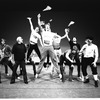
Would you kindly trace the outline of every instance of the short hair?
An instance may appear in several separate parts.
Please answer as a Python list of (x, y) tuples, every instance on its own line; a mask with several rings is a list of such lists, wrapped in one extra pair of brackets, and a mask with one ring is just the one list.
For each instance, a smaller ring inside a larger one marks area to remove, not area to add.
[(1, 40), (2, 41), (6, 41), (3, 37)]
[(17, 42), (21, 39), (23, 38), (20, 36), (19, 37), (18, 36), (16, 40)]
[(88, 36), (87, 35), (86, 40), (88, 39), (93, 41), (93, 37), (92, 36)]

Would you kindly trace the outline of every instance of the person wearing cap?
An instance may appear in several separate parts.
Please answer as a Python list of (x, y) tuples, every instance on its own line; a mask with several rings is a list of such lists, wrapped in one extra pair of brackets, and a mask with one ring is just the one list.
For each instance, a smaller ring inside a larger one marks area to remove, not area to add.
[(84, 79), (84, 83), (89, 83), (89, 79), (87, 71), (87, 66), (90, 65), (91, 69), (94, 79), (95, 87), (98, 87), (98, 80), (97, 65), (96, 64), (98, 60), (98, 49), (97, 44), (96, 46), (93, 42), (93, 37), (89, 36), (90, 37), (86, 37), (85, 42), (86, 44), (83, 45), (80, 51), (80, 53), (82, 56), (82, 71)]
[(13, 57), (13, 61), (14, 67), (12, 75), (10, 84), (16, 83), (15, 82), (15, 74), (19, 65), (20, 65), (21, 69), (22, 67), (23, 79), (25, 84), (28, 84), (27, 75), (25, 63), (25, 59), (26, 49), (25, 43), (24, 45), (22, 37), (18, 36), (20, 37), (17, 37), (16, 41), (17, 41), (13, 46), (12, 51)]
[(77, 41), (77, 38), (75, 37), (71, 38), (73, 39), (71, 40), (68, 34), (67, 29), (65, 29), (66, 35), (68, 36), (66, 36), (69, 42), (70, 48), (71, 50), (75, 50), (76, 51), (75, 54), (74, 58), (77, 66), (77, 76), (80, 81), (81, 77), (81, 73), (80, 75), (81, 71), (81, 66), (79, 65), (81, 65), (79, 53), (80, 49), (80, 45)]
[(44, 24), (45, 28), (42, 27), (40, 19), (41, 15), (39, 13), (37, 17), (38, 17), (38, 24), (40, 28), (41, 32), (41, 35), (43, 43), (43, 49), (42, 47), (43, 52), (41, 54), (41, 58), (38, 68), (37, 72), (36, 77), (37, 78), (41, 71), (43, 67), (44, 62), (47, 56), (47, 54), (49, 54), (49, 58), (50, 57), (53, 64), (60, 78), (62, 77), (62, 76), (60, 72), (60, 68), (59, 70), (56, 54), (55, 56), (53, 45), (52, 46), (53, 38), (56, 34), (57, 35), (56, 33), (52, 32), (51, 33), (50, 23)]
[(29, 48), (27, 54), (27, 61), (29, 61), (29, 58), (33, 50), (35, 50), (35, 51), (40, 59), (41, 59), (41, 55), (40, 51), (38, 47), (38, 41), (39, 39), (41, 46), (42, 44), (41, 37), (38, 32), (39, 32), (39, 27), (37, 27), (34, 29), (32, 22), (30, 17), (27, 17), (27, 18), (29, 21), (31, 29), (31, 33), (29, 43)]

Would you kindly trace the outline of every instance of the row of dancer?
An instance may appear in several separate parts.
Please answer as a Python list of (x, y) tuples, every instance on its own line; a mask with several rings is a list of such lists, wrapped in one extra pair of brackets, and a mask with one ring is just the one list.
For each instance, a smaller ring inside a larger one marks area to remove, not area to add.
[[(18, 65), (20, 65), (22, 70), (19, 72), (23, 74), (24, 78), (24, 82), (27, 83), (28, 83), (27, 80), (27, 75), (25, 65), (25, 58), (26, 56), (28, 62), (30, 60), (30, 56), (33, 50), (33, 48), (36, 52), (39, 58), (42, 59), (44, 60), (48, 53), (50, 57), (51, 54), (51, 58), (53, 62), (53, 64), (57, 67), (58, 75), (59, 73), (61, 77), (60, 71), (58, 67), (58, 64), (56, 60), (56, 56), (53, 49), (52, 42), (54, 40), (52, 40), (54, 36), (60, 37), (60, 36), (56, 34), (58, 33), (55, 33), (51, 32), (50, 25), (49, 23), (46, 24), (41, 21), (42, 22), (39, 22), (39, 16), (41, 15), (38, 15), (38, 23), (40, 23), (44, 24), (45, 26), (44, 30), (40, 25), (41, 31), (43, 31), (44, 34), (45, 32), (44, 36), (42, 35), (44, 37), (40, 37), (42, 36), (38, 34), (39, 30), (38, 26), (37, 28), (36, 26), (35, 30), (32, 24), (31, 18), (28, 17), (27, 20), (28, 18), (31, 28), (31, 33), (29, 43), (29, 48), (27, 54), (26, 53), (26, 47), (24, 46), (22, 37), (17, 37), (16, 41), (18, 42), (14, 44), (12, 49), (12, 51), (10, 47), (9, 49), (11, 50), (7, 51), (5, 48), (7, 48), (8, 49), (7, 45), (4, 44), (6, 43), (2, 44), (4, 46), (4, 49), (1, 49), (1, 52), (2, 50), (4, 54), (2, 55), (4, 55), (2, 58), (1, 63), (2, 64), (4, 64), (4, 66), (8, 66), (10, 67), (13, 73), (12, 74), (11, 82), (10, 82), (11, 84), (15, 83), (15, 79), (18, 78), (19, 78), (16, 72)], [(39, 49), (38, 46), (38, 40), (40, 40), (40, 42), (43, 48), (46, 47), (44, 51), (45, 52), (46, 49), (46, 53), (44, 53), (43, 55), (42, 53), (42, 58), (41, 58), (41, 54)], [(34, 72), (34, 77), (36, 74), (36, 70), (34, 62), (32, 61)], [(42, 67), (40, 68), (39, 66), (37, 74), (38, 73), (41, 71)], [(5, 58), (6, 53), (5, 55), (5, 52), (10, 52), (8, 53), (10, 54), (6, 57)], [(43, 39), (41, 41), (41, 38), (45, 38)], [(3, 60), (6, 58), (6, 60), (6, 61)], [(5, 73), (8, 75), (6, 71)], [(63, 38), (66, 36), (61, 37)], [(5, 40), (2, 41), (5, 42)], [(44, 58), (43, 56), (45, 54)], [(41, 62), (44, 63), (44, 62), (45, 61)], [(51, 43), (46, 43), (49, 42)], [(8, 67), (4, 67), (6, 68)], [(48, 41), (49, 40), (51, 41)]]
[[(84, 83), (88, 83), (89, 81), (88, 75), (87, 72), (87, 65), (90, 65), (91, 67), (95, 82), (95, 86), (98, 87), (97, 68), (96, 63), (98, 59), (98, 50), (97, 46), (92, 43), (92, 39), (93, 40), (91, 37), (87, 37), (85, 43), (86, 41), (85, 47), (84, 45), (80, 51), (80, 46), (77, 42), (77, 40), (74, 36), (73, 41), (71, 41), (68, 35), (69, 29), (65, 29), (65, 33), (67, 33), (62, 37), (57, 34), (58, 33), (51, 32), (50, 23), (45, 24), (42, 20), (41, 22), (40, 19), (41, 15), (39, 13), (38, 15), (38, 21), (39, 29), (37, 26), (34, 30), (34, 28), (32, 24), (31, 18), (27, 18), (29, 21), (31, 28), (30, 44), (29, 47), (27, 54), (27, 60), (29, 60), (31, 53), (33, 50), (34, 49), (39, 57), (40, 59), (39, 68), (38, 66), (37, 72), (34, 66), (35, 72), (35, 74), (34, 74), (36, 78), (38, 77), (43, 67), (44, 61), (45, 63), (45, 58), (46, 58), (48, 54), (60, 78), (64, 83), (64, 74), (63, 76), (64, 69), (63, 64), (65, 60), (68, 65), (69, 65), (69, 80), (71, 80), (72, 76), (73, 68), (73, 64), (75, 61), (77, 65), (77, 69), (78, 75), (76, 76), (80, 77), (80, 66), (82, 63), (82, 73), (84, 77)], [(24, 78), (24, 82), (27, 83), (27, 75), (25, 67), (25, 62), (21, 62), (21, 60), (23, 61), (25, 60), (25, 56), (26, 50), (24, 50), (25, 46), (22, 50), (17, 50), (17, 53), (16, 51), (16, 47), (20, 49), (18, 46), (19, 46), (18, 44), (17, 46), (13, 46), (12, 52), (14, 55), (13, 61), (12, 62), (14, 66), (15, 64), (14, 68), (11, 80), (11, 84), (14, 83), (15, 83), (15, 79), (17, 74), (16, 73), (17, 68), (19, 64), (21, 64)], [(65, 38), (66, 36), (68, 40), (71, 48), (70, 47), (70, 51), (66, 52), (66, 50), (62, 55), (61, 50), (60, 43), (61, 39)], [(39, 39), (42, 46), (42, 53), (40, 53), (38, 46), (38, 39)], [(23, 39), (20, 37), (17, 38), (17, 43), (20, 44), (22, 44), (23, 43)], [(59, 68), (57, 60), (57, 58), (56, 54), (59, 54), (60, 66), (60, 68)], [(39, 30), (40, 27), (40, 34), (38, 34)], [(81, 57), (81, 63), (79, 58), (79, 57)], [(56, 52), (56, 53), (54, 52), (55, 50)], [(81, 56), (78, 55), (81, 54)], [(24, 56), (21, 55), (23, 54)], [(35, 66), (34, 63), (33, 65)], [(20, 61), (19, 59), (20, 57)], [(71, 79), (70, 77), (71, 75)]]

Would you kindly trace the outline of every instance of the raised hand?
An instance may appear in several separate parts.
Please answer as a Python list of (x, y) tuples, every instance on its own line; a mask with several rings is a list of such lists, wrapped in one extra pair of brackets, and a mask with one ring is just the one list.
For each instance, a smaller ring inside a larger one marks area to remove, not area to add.
[(31, 20), (32, 18), (31, 17), (27, 17), (27, 19)]
[(66, 28), (65, 31), (66, 35), (68, 35), (69, 29)]
[(39, 18), (41, 17), (40, 13), (36, 16)]

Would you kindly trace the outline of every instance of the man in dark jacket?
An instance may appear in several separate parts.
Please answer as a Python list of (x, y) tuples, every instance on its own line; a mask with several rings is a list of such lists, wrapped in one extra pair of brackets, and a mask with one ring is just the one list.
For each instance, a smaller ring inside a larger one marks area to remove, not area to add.
[(18, 67), (19, 64), (21, 68), (22, 68), (23, 78), (25, 84), (28, 84), (27, 78), (27, 74), (25, 64), (25, 60), (26, 48), (24, 44), (23, 45), (23, 41), (22, 37), (17, 37), (16, 41), (18, 42), (14, 44), (12, 50), (13, 57), (13, 61), (14, 67), (12, 76), (10, 84), (11, 82), (11, 84), (15, 83), (15, 74)]

